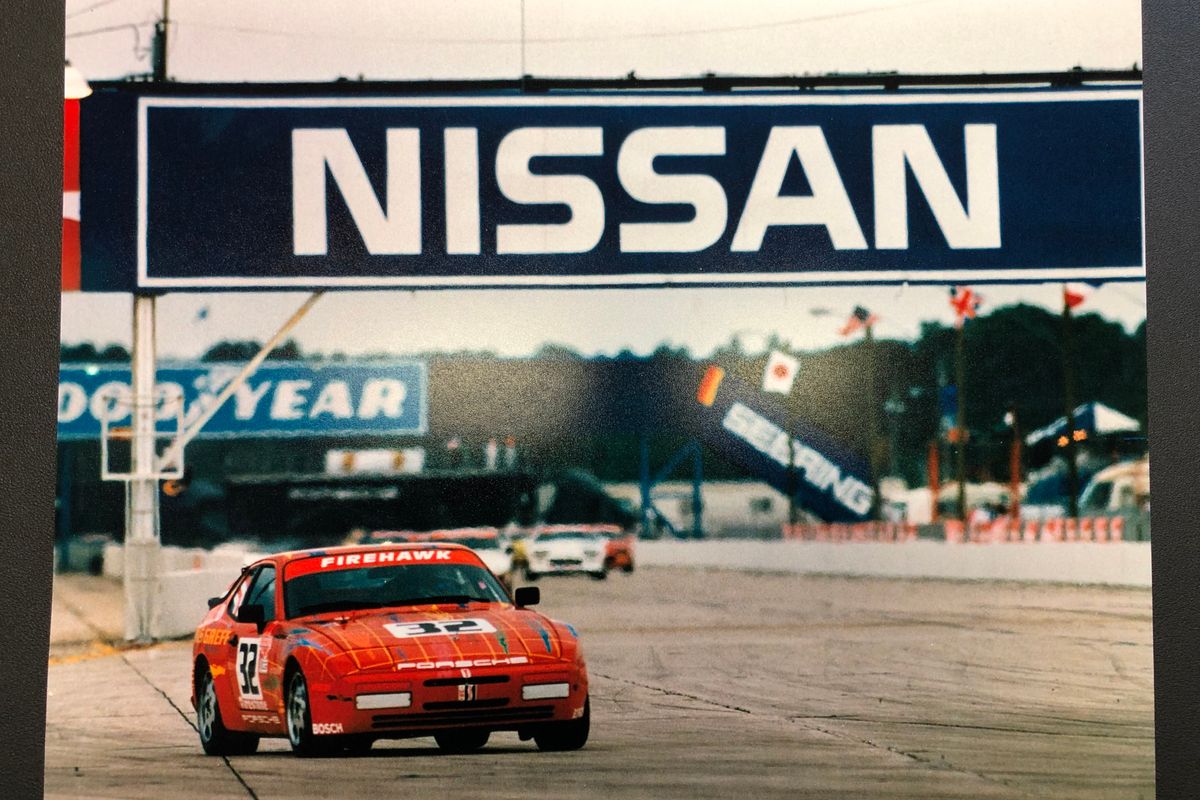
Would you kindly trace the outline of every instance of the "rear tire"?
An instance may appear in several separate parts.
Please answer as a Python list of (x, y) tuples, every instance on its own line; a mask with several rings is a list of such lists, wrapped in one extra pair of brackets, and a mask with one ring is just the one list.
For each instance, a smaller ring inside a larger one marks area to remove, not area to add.
[(530, 582), (537, 581), (540, 576), (539, 574), (527, 568), (525, 570), (525, 579)]
[(440, 749), (448, 753), (467, 753), (476, 751), (485, 746), (490, 737), (490, 731), (484, 730), (463, 730), (459, 731), (451, 731), (435, 734), (435, 739)]
[(601, 571), (590, 573), (590, 576), (595, 580), (604, 580), (608, 578), (608, 574), (607, 570), (601, 570)]
[(577, 750), (582, 748), (587, 742), (590, 729), (590, 700), (585, 700), (583, 716), (576, 720), (551, 723), (544, 726), (532, 735), (539, 750), (549, 752), (557, 752)]
[(197, 692), (197, 728), (203, 749), (206, 754), (215, 756), (248, 755), (256, 752), (260, 739), (258, 735), (227, 730), (222, 720), (214, 683), (210, 670), (205, 668), (200, 680)]

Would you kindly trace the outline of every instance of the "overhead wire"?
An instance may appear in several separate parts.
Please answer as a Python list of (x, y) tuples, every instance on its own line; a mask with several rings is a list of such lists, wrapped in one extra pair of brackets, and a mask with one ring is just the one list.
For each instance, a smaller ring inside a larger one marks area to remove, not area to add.
[[(524, 42), (549, 45), (654, 39), (664, 39), (748, 32), (794, 26), (899, 10), (947, 0), (911, 0), (906, 2), (763, 23), (669, 31), (629, 32), (616, 34), (573, 36), (526, 36)], [(392, 43), (401, 42), (438, 45), (498, 45), (513, 46), (521, 44), (522, 39), (518, 37), (394, 37), (339, 35), (322, 32), (319, 37), (325, 40)], [(319, 35), (302, 32), (193, 21), (185, 18), (174, 23), (194, 28), (282, 38), (310, 38)]]
[(119, 0), (99, 0), (101, 1), (85, 8), (66, 14), (65, 20), (69, 20), (113, 3)]

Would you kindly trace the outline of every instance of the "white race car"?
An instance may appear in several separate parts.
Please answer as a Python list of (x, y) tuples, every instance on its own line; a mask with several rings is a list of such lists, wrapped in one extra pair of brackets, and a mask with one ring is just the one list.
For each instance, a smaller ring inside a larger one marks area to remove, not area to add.
[(533, 535), (524, 545), (527, 557), (526, 574), (527, 580), (536, 580), (540, 575), (555, 574), (578, 574), (585, 573), (596, 579), (607, 578), (606, 550), (608, 541), (601, 533), (587, 530), (587, 526), (546, 526), (535, 531)]

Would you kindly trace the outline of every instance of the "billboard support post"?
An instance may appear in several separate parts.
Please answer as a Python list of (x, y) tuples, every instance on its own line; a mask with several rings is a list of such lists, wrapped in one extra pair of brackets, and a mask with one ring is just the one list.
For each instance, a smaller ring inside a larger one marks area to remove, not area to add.
[(153, 622), (153, 598), (159, 574), (159, 526), (155, 444), (156, 428), (155, 378), (156, 373), (155, 330), (155, 296), (136, 294), (133, 300), (131, 467), (132, 477), (127, 483), (126, 518), (124, 555), (125, 639), (140, 641), (150, 641)]

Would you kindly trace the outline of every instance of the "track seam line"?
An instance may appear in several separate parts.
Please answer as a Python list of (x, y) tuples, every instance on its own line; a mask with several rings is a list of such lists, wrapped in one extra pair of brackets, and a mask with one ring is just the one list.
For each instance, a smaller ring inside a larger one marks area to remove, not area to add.
[(669, 695), (686, 698), (721, 708), (751, 715), (754, 713), (747, 709), (718, 702), (694, 695), (644, 683), (599, 673), (592, 673), (599, 677), (616, 682), (624, 683)]
[[(166, 701), (180, 716), (188, 726), (198, 733), (196, 726), (188, 717), (184, 711), (160, 688), (156, 685), (126, 657), (125, 653), (119, 653), (121, 660), (149, 686), (161, 695)], [(220, 756), (225, 765), (253, 800), (259, 800), (258, 796), (244, 779), (226, 756)]]
[(596, 672), (596, 677), (636, 686), (668, 695), (682, 697), (753, 716), (778, 719), (790, 724), (797, 724), (830, 737), (867, 746), (871, 748), (895, 754), (937, 771), (951, 772), (974, 777), (986, 783), (1012, 788), (1012, 784), (1008, 781), (992, 777), (970, 770), (918, 756), (893, 746), (877, 743), (871, 740), (845, 733), (833, 731), (814, 724), (801, 722), (802, 717), (797, 718), (768, 714), (757, 714), (751, 710), (718, 702), (690, 694)]

